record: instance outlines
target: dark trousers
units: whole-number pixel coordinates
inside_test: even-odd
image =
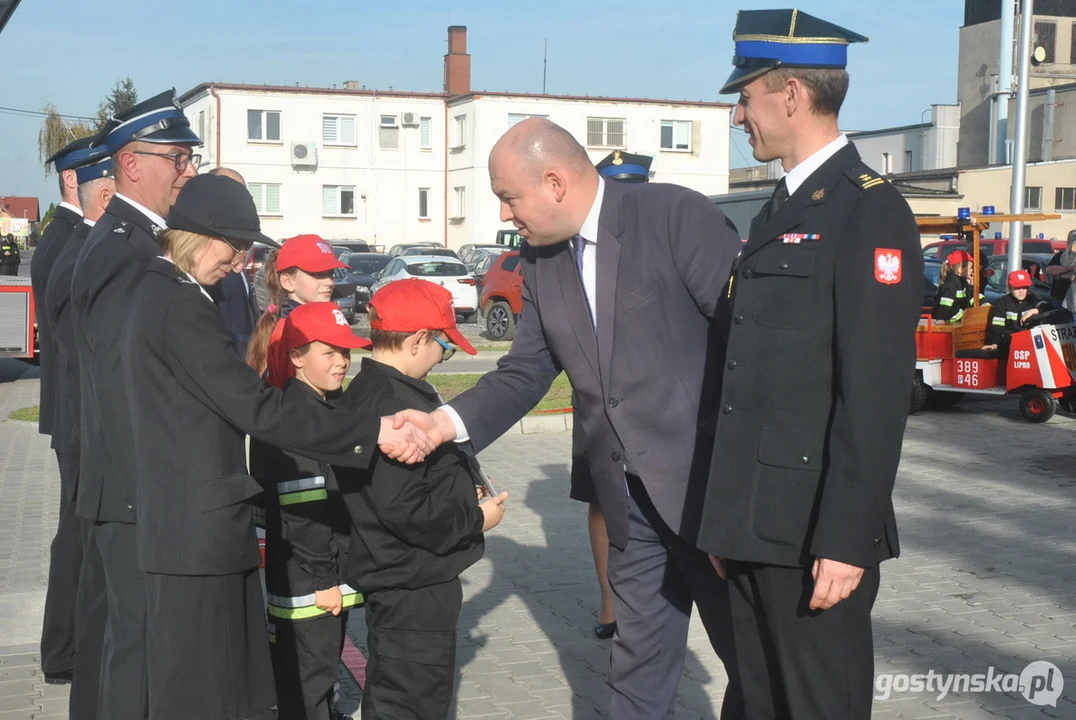
[[[136,538],[136,525],[110,522],[96,524],[94,535],[103,566],[108,613],[103,645],[102,667],[98,708],[101,719],[138,720],[148,717],[146,674],[146,607],[145,574],[139,568]]]
[[[147,639],[150,716],[153,720],[241,720],[277,717],[271,709],[276,703],[260,578],[256,568],[243,573],[215,576],[187,576],[147,573],[145,598],[148,609]]]
[[[660,518],[638,477],[628,476],[629,495],[629,541],[623,550],[610,547],[609,576],[618,628],[612,648],[608,683],[611,689],[609,715],[613,718],[663,718],[672,710],[685,661],[687,639],[693,602],[698,608],[712,646],[724,665],[729,678],[720,717],[725,720],[743,717],[743,701],[732,633],[727,586],[717,574],[705,554],[676,535]]]
[[[274,630],[270,647],[278,700],[279,720],[332,720],[334,687],[346,633],[348,612],[344,611],[338,616],[327,615],[293,622],[277,619],[273,619]]]
[[[808,606],[814,588],[811,567],[800,568],[729,562],[730,593],[737,654],[744,683],[746,717],[750,720],[818,718],[829,720],[869,720],[874,689],[874,665],[870,615],[879,587],[879,567],[867,568],[856,591],[828,611],[811,611]]]
[[[77,649],[74,659],[74,671],[69,700],[69,720],[94,720],[98,719],[99,688],[101,682],[103,643],[108,614],[107,595],[103,563],[95,540],[95,526],[91,521],[80,518],[82,534],[83,561],[80,573],[76,598],[75,644]]]
[[[0,264],[0,276],[17,276],[20,262],[5,262]]]
[[[390,589],[366,594],[367,641],[369,654],[366,685],[362,698],[362,720],[435,720],[447,718],[450,712],[454,679],[457,623],[462,604],[462,587],[458,578],[450,582],[414,590]]]
[[[56,533],[50,547],[50,566],[41,640],[41,666],[44,673],[55,673],[73,670],[76,647],[75,638],[76,598],[83,551],[84,522],[76,516],[73,489],[77,484],[79,455],[57,452],[57,458],[61,479],[61,491],[59,501],[59,521]]]

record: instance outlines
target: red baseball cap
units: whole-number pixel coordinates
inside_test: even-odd
[[[946,262],[951,266],[973,261],[972,260],[972,256],[966,250],[956,250],[948,255],[946,258]]]
[[[457,329],[452,295],[448,290],[431,282],[419,279],[407,279],[389,283],[373,295],[368,304],[376,311],[376,317],[371,320],[371,328],[390,332],[413,333],[423,329],[444,331],[453,343],[468,354],[476,355],[477,351]]]
[[[1033,284],[1031,276],[1026,271],[1020,270],[1009,273],[1008,278],[1009,285],[1013,288],[1030,288]]]
[[[295,267],[309,273],[318,273],[348,266],[336,259],[331,245],[316,234],[299,235],[284,241],[276,257],[276,269],[280,271]]]
[[[285,320],[281,342],[283,353],[315,341],[319,341],[336,347],[347,348],[371,348],[371,341],[353,333],[347,321],[337,305],[332,302],[315,302],[301,305],[293,310]]]

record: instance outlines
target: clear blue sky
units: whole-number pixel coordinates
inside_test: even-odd
[[[716,94],[730,70],[736,10],[781,6],[754,0],[682,0],[669,4],[647,0],[596,3],[562,0],[527,3],[498,0],[432,0],[374,3],[362,0],[191,0],[172,3],[118,0],[95,4],[68,0],[24,0],[0,37],[0,106],[39,110],[47,98],[66,114],[91,116],[114,80],[130,73],[143,99],[173,86],[181,93],[204,81],[329,86],[352,78],[377,89],[440,91],[448,24],[466,25],[474,89],[541,92],[543,40],[548,38],[548,92],[557,93],[732,101]],[[844,129],[858,130],[917,123],[931,103],[955,103],[958,29],[963,19],[963,3],[956,0],[802,0],[798,8],[870,37],[870,42],[850,48],[851,89],[841,117]],[[54,178],[45,182],[35,143],[41,120],[0,111],[0,195],[38,195],[45,205],[59,198]],[[749,146],[734,132],[733,166],[749,164]]]

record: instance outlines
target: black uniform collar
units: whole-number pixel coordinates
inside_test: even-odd
[[[285,383],[284,391],[287,396],[296,395],[307,401],[315,402],[333,408],[333,404],[327,399],[322,397],[316,390],[297,378],[293,377]]]
[[[77,224],[81,222],[83,218],[82,215],[70,209],[62,204],[55,207],[53,218],[56,219],[62,219],[72,223],[73,224]]]
[[[112,197],[105,212],[142,229],[156,239],[165,228],[160,227],[143,212],[125,200],[117,196]]]
[[[409,377],[391,366],[376,361],[369,357],[363,357],[361,365],[361,372],[384,376],[387,379],[402,383],[414,389],[432,402],[441,402],[441,397],[435,388],[426,381]]]
[[[803,181],[799,188],[788,199],[773,216],[756,227],[752,227],[749,241],[743,250],[743,257],[750,255],[782,233],[796,228],[800,224],[803,208],[825,203],[832,193],[832,189],[850,169],[862,162],[854,144],[850,143],[839,150]],[[759,213],[763,218],[768,211],[769,204]]]

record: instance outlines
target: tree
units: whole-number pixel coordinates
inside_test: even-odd
[[[43,111],[46,115],[38,137],[39,155],[42,164],[48,158],[74,140],[93,134],[95,129],[82,122],[70,122],[64,119],[54,105],[46,101]],[[52,165],[45,165],[45,172],[47,178],[52,172]]]
[[[128,76],[116,81],[108,96],[99,103],[96,115],[96,130],[100,131],[107,123],[110,118],[126,111],[138,103],[138,94],[132,78]]]

